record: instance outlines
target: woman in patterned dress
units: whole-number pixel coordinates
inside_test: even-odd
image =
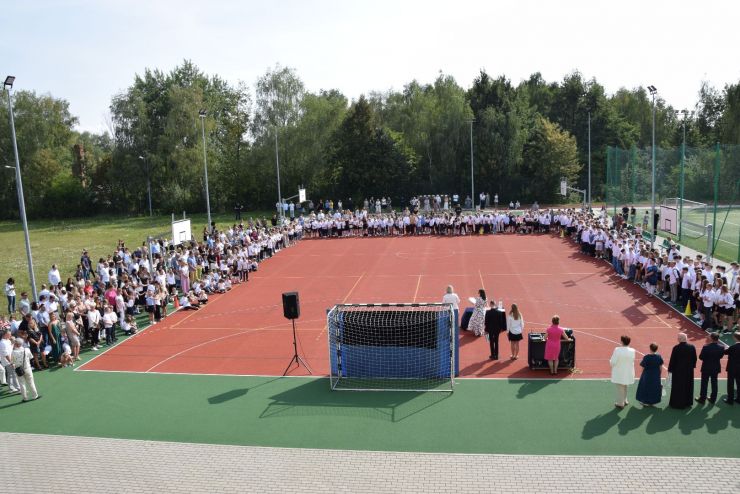
[[[476,336],[480,336],[484,334],[486,304],[486,294],[484,289],[480,289],[478,292],[478,296],[475,300],[475,305],[474,310],[469,322],[468,329],[473,332]]]

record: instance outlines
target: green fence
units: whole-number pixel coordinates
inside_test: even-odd
[[[661,228],[667,232],[673,230],[679,242],[701,252],[711,251],[713,256],[726,261],[740,261],[740,146],[717,145],[710,148],[687,148],[655,149],[655,191],[656,211],[664,205],[664,219],[670,222],[675,210],[676,220],[670,228],[661,220]],[[652,149],[622,149],[610,146],[607,150],[607,163],[605,193],[607,205],[614,213],[620,212],[623,206],[634,206],[639,209],[640,220],[645,208],[651,207],[652,187]],[[712,225],[712,235],[707,235],[706,225]]]

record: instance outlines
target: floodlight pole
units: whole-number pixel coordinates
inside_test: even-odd
[[[656,160],[655,137],[656,116],[655,97],[657,93],[657,89],[653,86],[648,86],[653,101],[652,104],[652,168],[651,201],[651,215],[650,224],[652,225],[651,246],[652,251],[654,247],[655,238],[657,231],[657,226],[655,223],[655,192],[656,170]]]
[[[208,228],[208,232],[212,234],[212,222],[210,206],[209,189],[208,176],[206,144],[205,131],[204,121],[207,113],[205,109],[201,109],[199,112],[199,116],[201,120],[203,145],[204,165],[205,189],[206,199]]]
[[[152,217],[152,203],[151,196],[150,175],[150,171],[148,159],[147,161],[144,156],[139,156],[139,159],[143,161],[145,165],[147,174],[147,186],[148,202],[149,216]]]
[[[591,187],[591,116],[589,110],[588,115],[588,206],[589,210],[592,206]]]
[[[475,120],[474,118],[469,119],[470,129],[470,155],[471,177],[471,201],[472,209],[475,210],[476,199],[474,192],[474,166],[473,143],[473,124]]]
[[[33,300],[38,301],[30,241],[25,208],[25,204],[21,173],[14,120],[14,116],[11,92],[14,77],[8,76],[5,81],[4,88],[7,92],[9,115],[12,141],[15,160],[15,168],[17,192],[19,204],[19,211],[23,227],[29,275],[29,279],[33,296]]]
[[[682,112],[684,118],[682,122],[683,132],[682,150],[681,154],[680,171],[680,186],[679,209],[679,230],[678,228],[679,242],[682,238],[682,216],[684,196],[684,180],[685,162],[686,140],[686,119],[689,113],[685,108]]]
[[[279,211],[278,212],[280,218],[282,219],[284,215],[283,210],[283,200],[281,195],[280,174],[279,156],[278,143],[278,128],[279,127],[275,126],[275,150],[276,168],[277,180],[278,202],[279,206],[278,207]]]

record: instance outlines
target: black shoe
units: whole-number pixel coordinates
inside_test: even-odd
[[[734,402],[735,401],[728,398],[723,398],[723,402],[729,405],[733,405]]]
[[[697,397],[696,396],[695,400],[697,403],[704,404],[706,400],[705,398]]]

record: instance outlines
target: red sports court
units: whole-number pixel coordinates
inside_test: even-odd
[[[706,334],[660,301],[646,297],[642,290],[614,275],[609,264],[580,254],[572,242],[550,235],[491,235],[485,236],[356,238],[304,240],[261,264],[259,271],[225,295],[215,296],[200,311],[180,311],[85,364],[80,370],[239,375],[281,375],[293,354],[291,322],[283,317],[281,293],[294,290],[300,293],[301,316],[297,321],[299,351],[317,375],[328,375],[329,368],[325,311],[338,303],[439,302],[447,285],[452,284],[463,301],[460,310],[470,305],[466,299],[484,287],[490,299],[502,299],[507,309],[513,301],[518,304],[526,322],[525,331],[544,331],[555,313],[561,316],[561,326],[573,329],[576,340],[576,367],[573,372],[560,371],[561,378],[609,378],[610,370],[608,360],[621,335],[628,334],[638,352],[647,352],[650,342],[657,342],[666,361],[680,331],[687,332],[690,340],[704,341]],[[508,342],[502,334],[501,361],[490,361],[487,339],[460,331],[460,377],[513,378],[550,378],[548,372],[528,369],[525,338],[518,361],[508,360]],[[294,368],[291,375],[305,375],[305,368]]]

